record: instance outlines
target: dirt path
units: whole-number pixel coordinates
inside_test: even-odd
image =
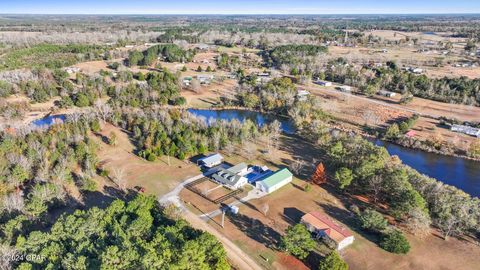
[[[231,241],[225,237],[219,232],[215,229],[206,223],[201,219],[197,216],[188,210],[183,212],[183,217],[188,221],[190,225],[197,229],[208,232],[216,237],[223,245],[226,251],[228,257],[235,267],[244,270],[262,270],[263,268],[261,267],[242,250],[238,247]]]

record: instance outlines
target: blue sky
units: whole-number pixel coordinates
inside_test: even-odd
[[[480,13],[480,0],[458,0],[454,1],[434,0],[276,0],[246,0],[242,1],[238,0],[172,0],[167,1],[161,0],[82,0],[78,1],[68,0],[0,0],[0,13],[24,13],[47,14],[374,14],[378,13],[382,14],[433,13]]]

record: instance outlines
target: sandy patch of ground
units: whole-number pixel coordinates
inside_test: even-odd
[[[448,66],[444,66],[446,67],[438,68],[433,68],[433,67],[426,70],[426,72],[427,76],[436,78],[451,77],[458,77],[465,76],[471,79],[478,79],[480,76],[480,67],[468,68],[460,67]]]

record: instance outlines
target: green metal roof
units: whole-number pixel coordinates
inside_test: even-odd
[[[289,177],[293,176],[293,174],[286,168],[285,168],[276,172],[262,180],[261,182],[269,188],[275,185]]]

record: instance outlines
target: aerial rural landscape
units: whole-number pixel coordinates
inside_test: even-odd
[[[218,1],[166,3],[162,1],[86,1],[75,3],[52,1],[1,1],[0,6],[0,269],[118,269],[353,270],[471,270],[480,269],[480,4],[473,1],[405,1],[393,4],[377,1],[338,1],[334,3],[312,3],[308,1]]]

